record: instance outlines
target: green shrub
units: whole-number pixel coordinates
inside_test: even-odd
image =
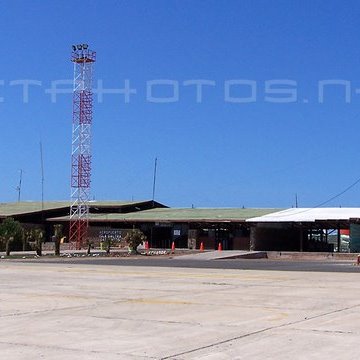
[[[131,229],[126,235],[124,239],[126,242],[129,248],[129,251],[133,252],[137,252],[137,248],[142,242],[146,240],[146,237],[143,232],[138,229]]]

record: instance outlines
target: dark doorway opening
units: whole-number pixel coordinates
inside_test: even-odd
[[[152,230],[152,237],[150,245],[150,247],[157,248],[171,248],[172,238],[172,228],[170,227],[158,227],[154,226]]]

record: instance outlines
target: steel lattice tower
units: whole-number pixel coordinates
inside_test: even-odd
[[[70,218],[69,241],[76,244],[76,248],[79,249],[86,244],[88,223],[91,179],[91,129],[93,113],[92,79],[93,71],[93,65],[96,59],[96,52],[89,49],[87,44],[73,45],[71,60],[74,64],[73,112],[72,127],[71,179],[71,195]]]

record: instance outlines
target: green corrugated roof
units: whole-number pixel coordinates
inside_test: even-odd
[[[42,202],[28,202],[20,202],[4,203],[0,203],[0,216],[10,216],[30,213],[35,212],[40,212],[42,209]],[[61,201],[56,202],[44,202],[44,210],[49,210],[67,207],[67,206],[71,206],[69,202]]]
[[[164,222],[241,222],[247,219],[268,214],[279,211],[279,209],[265,209],[243,208],[161,208],[157,209],[153,209],[124,214],[115,213],[101,214],[90,214],[89,219],[92,222]],[[69,219],[65,217],[55,218],[48,220],[57,221],[64,221]]]
[[[40,212],[42,209],[42,203],[34,201],[26,201],[24,202],[20,202],[0,203],[0,217],[12,216],[32,213],[36,212]],[[120,207],[145,203],[150,201],[91,201],[90,204],[91,207]],[[70,201],[53,201],[51,202],[43,202],[44,210],[54,210],[63,208],[70,207]]]

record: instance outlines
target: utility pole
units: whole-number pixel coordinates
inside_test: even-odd
[[[40,152],[41,178],[41,217],[42,223],[44,226],[44,170],[43,157],[43,153],[42,142],[40,139]]]
[[[157,156],[155,159],[154,165],[153,182],[152,196],[153,206],[154,204],[155,197],[156,183],[157,167]]]
[[[22,178],[23,171],[21,168],[20,170],[19,183],[17,187],[16,188],[16,189],[18,193],[18,200],[16,201],[20,202],[21,198],[21,194]]]
[[[43,154],[42,141],[40,141],[40,153],[41,171],[41,209],[43,213],[44,207],[44,171],[43,158]]]

